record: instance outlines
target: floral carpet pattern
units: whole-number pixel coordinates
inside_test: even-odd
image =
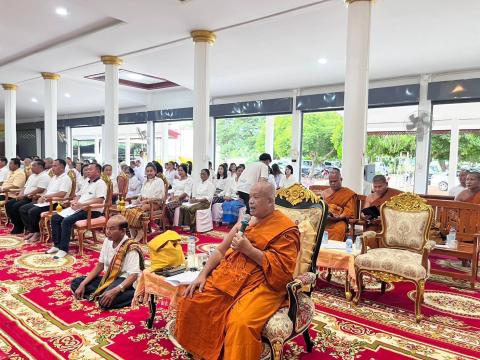
[[[0,359],[188,359],[187,355],[172,339],[167,325],[173,316],[165,301],[160,301],[154,329],[148,330],[145,324],[148,313],[147,308],[101,311],[95,303],[74,300],[69,287],[71,280],[86,273],[94,266],[100,248],[98,244],[87,247],[83,256],[78,255],[76,246],[72,245],[71,255],[57,261],[42,252],[49,247],[45,244],[24,244],[22,239],[9,235],[7,229],[0,227]],[[388,286],[385,294],[381,294],[379,284],[373,279],[366,279],[366,287],[359,305],[355,306],[344,298],[345,274],[334,272],[328,282],[326,272],[321,272],[313,298],[316,305],[316,314],[310,331],[315,344],[313,353],[307,354],[301,337],[285,346],[285,359],[457,359],[480,359],[480,289],[472,290],[465,284],[447,278],[433,277],[427,282],[423,310],[424,320],[418,325],[413,314],[415,290],[409,283],[396,283]],[[211,246],[219,243],[226,229],[220,228],[206,234],[198,235],[197,250],[207,252]],[[440,259],[436,265],[459,265]]]

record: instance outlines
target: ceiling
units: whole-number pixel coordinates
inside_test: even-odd
[[[218,36],[211,53],[211,95],[215,97],[344,83],[347,8],[342,0],[185,0],[136,0],[3,0],[0,16],[0,32],[7,35],[0,40],[0,83],[18,83],[17,102],[17,118],[31,118],[43,116],[43,81],[40,76],[41,71],[61,73],[58,90],[58,113],[62,115],[102,111],[104,104],[104,83],[83,78],[105,71],[100,59],[101,55],[120,55],[124,60],[123,69],[167,79],[188,89],[193,88],[193,43],[189,36],[191,29],[213,29]],[[473,69],[480,69],[480,2],[476,0],[376,0],[372,10],[370,66],[370,79],[380,79]],[[151,106],[151,91],[120,86],[119,102],[121,108]],[[59,16],[54,12],[60,5],[68,10],[68,16]],[[3,110],[4,94],[0,91],[0,118]],[[329,60],[324,66],[317,62],[321,56]],[[171,90],[156,90],[163,93]],[[34,96],[38,103],[31,101]]]

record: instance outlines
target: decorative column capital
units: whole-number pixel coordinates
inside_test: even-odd
[[[106,65],[117,65],[119,66],[123,64],[123,60],[120,58],[116,56],[108,55],[103,55],[105,56],[101,56],[101,61]]]
[[[48,80],[59,80],[61,76],[59,74],[48,72],[41,72],[43,79]]]
[[[194,30],[192,31],[191,32],[191,36],[194,42],[207,42],[211,44],[211,45],[215,42],[216,38],[216,34],[212,32],[207,30]]]
[[[3,89],[5,90],[16,91],[17,89],[17,85],[8,83],[3,83],[5,84],[2,84]]]
[[[355,2],[366,1],[372,3],[375,1],[373,0],[344,0],[347,5],[349,5]]]

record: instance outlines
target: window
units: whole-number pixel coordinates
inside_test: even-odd
[[[100,162],[101,158],[100,142],[101,136],[101,126],[96,126],[94,127],[85,127],[73,128],[71,129],[72,143],[72,150],[73,158],[78,159],[82,161],[87,160],[91,160],[95,159]]]

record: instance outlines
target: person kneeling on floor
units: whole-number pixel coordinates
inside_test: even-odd
[[[105,310],[125,307],[130,305],[134,296],[135,288],[138,276],[144,268],[144,257],[140,246],[135,240],[130,240],[126,234],[128,223],[124,216],[117,215],[110,218],[106,227],[106,233],[107,237],[104,242],[100,253],[99,260],[95,268],[86,276],[78,277],[72,281],[71,288],[76,299],[88,299],[92,301],[98,300],[100,307]],[[102,271],[104,271],[104,277],[99,276]]]

